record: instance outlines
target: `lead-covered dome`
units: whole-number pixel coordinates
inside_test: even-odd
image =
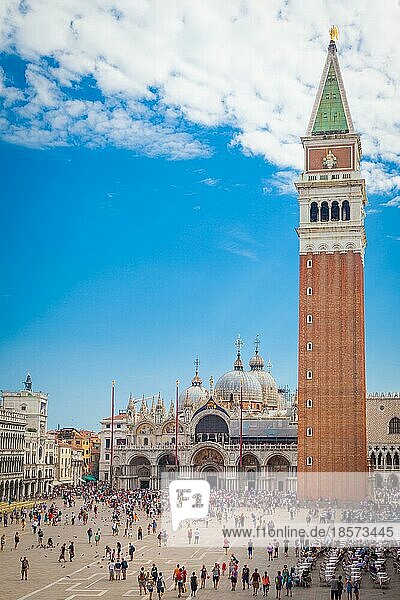
[[[278,387],[271,373],[271,368],[272,366],[270,362],[267,363],[267,371],[263,370],[265,365],[263,357],[259,353],[259,349],[260,343],[259,336],[257,336],[255,342],[255,355],[249,360],[249,365],[251,369],[250,373],[257,378],[261,386],[262,390],[263,401],[265,405],[273,407],[277,405],[278,397]]]
[[[198,368],[200,364],[197,358],[195,362],[196,369],[195,374],[192,380],[192,384],[187,388],[180,394],[180,407],[194,407],[202,404],[208,400],[209,396],[208,391],[202,387],[202,380],[199,375]]]
[[[260,409],[263,401],[262,387],[260,383],[253,373],[244,371],[242,359],[241,358],[240,349],[243,344],[239,337],[236,343],[238,350],[233,370],[226,373],[219,378],[215,387],[215,396],[216,402],[232,408],[239,405],[242,396],[243,406],[246,409]]]

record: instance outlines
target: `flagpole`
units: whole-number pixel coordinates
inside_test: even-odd
[[[240,454],[239,463],[241,469],[243,465],[243,388],[242,383],[241,381],[240,388],[240,443]]]
[[[113,481],[113,466],[114,444],[114,424],[115,402],[115,380],[112,381],[111,400],[111,429],[110,452],[110,472],[109,476],[110,482],[110,486],[112,489]]]
[[[179,431],[178,414],[178,410],[179,388],[179,380],[176,380],[176,405],[175,410],[176,414],[175,415],[175,465],[177,469],[178,467],[178,437]]]

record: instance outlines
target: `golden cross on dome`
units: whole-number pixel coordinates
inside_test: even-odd
[[[197,356],[194,362],[194,366],[195,366],[196,373],[198,373],[199,369],[200,363],[199,357]]]
[[[339,38],[339,32],[337,26],[333,25],[330,29],[329,32],[331,41],[337,41]]]
[[[258,334],[257,334],[256,338],[254,342],[255,348],[255,352],[258,354],[260,346],[260,338]]]

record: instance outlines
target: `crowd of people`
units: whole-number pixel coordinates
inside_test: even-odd
[[[0,553],[9,548],[17,551],[30,540],[19,559],[21,580],[27,580],[32,561],[28,558],[30,550],[54,551],[61,568],[74,561],[79,547],[79,557],[85,556],[86,543],[101,563],[107,566],[107,578],[110,583],[133,579],[141,596],[162,598],[165,592],[175,592],[178,598],[185,594],[196,597],[197,592],[210,586],[217,591],[225,580],[224,590],[248,590],[255,596],[292,596],[296,588],[309,587],[313,582],[313,572],[318,561],[322,564],[329,549],[319,545],[312,546],[309,539],[299,539],[292,553],[288,540],[272,540],[264,547],[255,547],[251,539],[238,545],[243,549],[234,552],[230,539],[221,539],[220,550],[223,557],[210,565],[200,564],[195,568],[177,563],[172,573],[166,573],[164,559],[155,560],[150,568],[134,558],[144,539],[150,541],[156,557],[157,548],[168,546],[168,535],[162,524],[163,493],[155,490],[115,490],[105,483],[88,483],[78,486],[64,486],[55,488],[51,498],[39,501],[29,508],[10,508],[1,514],[0,523],[5,530],[0,537]],[[301,513],[307,522],[330,523],[340,511],[340,518],[352,520],[363,511],[367,518],[374,511],[387,510],[388,494],[378,493],[357,508],[340,508],[336,500],[300,503],[294,493],[245,491],[240,493],[212,490],[211,498],[210,525],[231,520],[238,528],[247,525],[273,527],[276,511],[283,511],[289,521],[294,519]],[[327,582],[332,598],[340,598],[345,591],[349,600],[359,598],[359,583],[344,575],[334,573]],[[185,523],[188,544],[199,545],[200,535],[197,522]],[[362,569],[373,575],[375,566],[373,552],[364,552]],[[395,507],[400,495],[392,493],[389,506]],[[74,527],[82,527],[85,535],[74,536]],[[240,556],[245,545],[245,558]],[[29,532],[33,537],[24,536]],[[169,582],[172,578],[172,590]]]

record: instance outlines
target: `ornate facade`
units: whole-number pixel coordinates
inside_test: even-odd
[[[7,502],[14,499],[18,500],[23,498],[24,488],[24,484],[23,480],[24,476],[25,440],[26,417],[19,412],[5,409],[0,409],[0,502]]]
[[[400,488],[400,393],[376,393],[367,395],[367,434],[369,463],[374,483],[378,487],[384,486],[391,488]]]
[[[219,378],[215,387],[211,377],[209,389],[204,388],[196,360],[196,370],[190,386],[180,394],[178,408],[178,439],[177,458],[180,472],[188,476],[203,473],[217,485],[234,489],[237,484],[237,472],[244,471],[251,475],[249,485],[267,489],[294,489],[297,464],[297,436],[296,409],[292,404],[292,397],[284,390],[279,391],[270,370],[264,372],[264,362],[259,353],[259,342],[257,338],[255,354],[250,361],[250,370],[245,371],[241,355],[242,342],[239,337],[236,343],[237,354],[233,369]],[[113,482],[124,489],[140,487],[158,488],[162,471],[175,469],[176,459],[176,416],[173,401],[168,411],[160,394],[157,398],[152,398],[150,408],[145,398],[137,401],[130,398],[126,410],[117,415],[114,420]],[[110,480],[111,441],[111,418],[102,419],[100,473],[100,480]],[[239,463],[240,431],[241,425],[243,445],[242,470]]]
[[[31,498],[41,495],[50,491],[54,476],[54,439],[47,432],[47,414],[48,396],[42,392],[35,392],[32,388],[32,381],[29,374],[24,384],[25,389],[18,392],[2,391],[2,398],[3,408],[19,413],[26,419],[25,438],[25,454],[23,480],[23,490],[18,495],[22,498]]]

